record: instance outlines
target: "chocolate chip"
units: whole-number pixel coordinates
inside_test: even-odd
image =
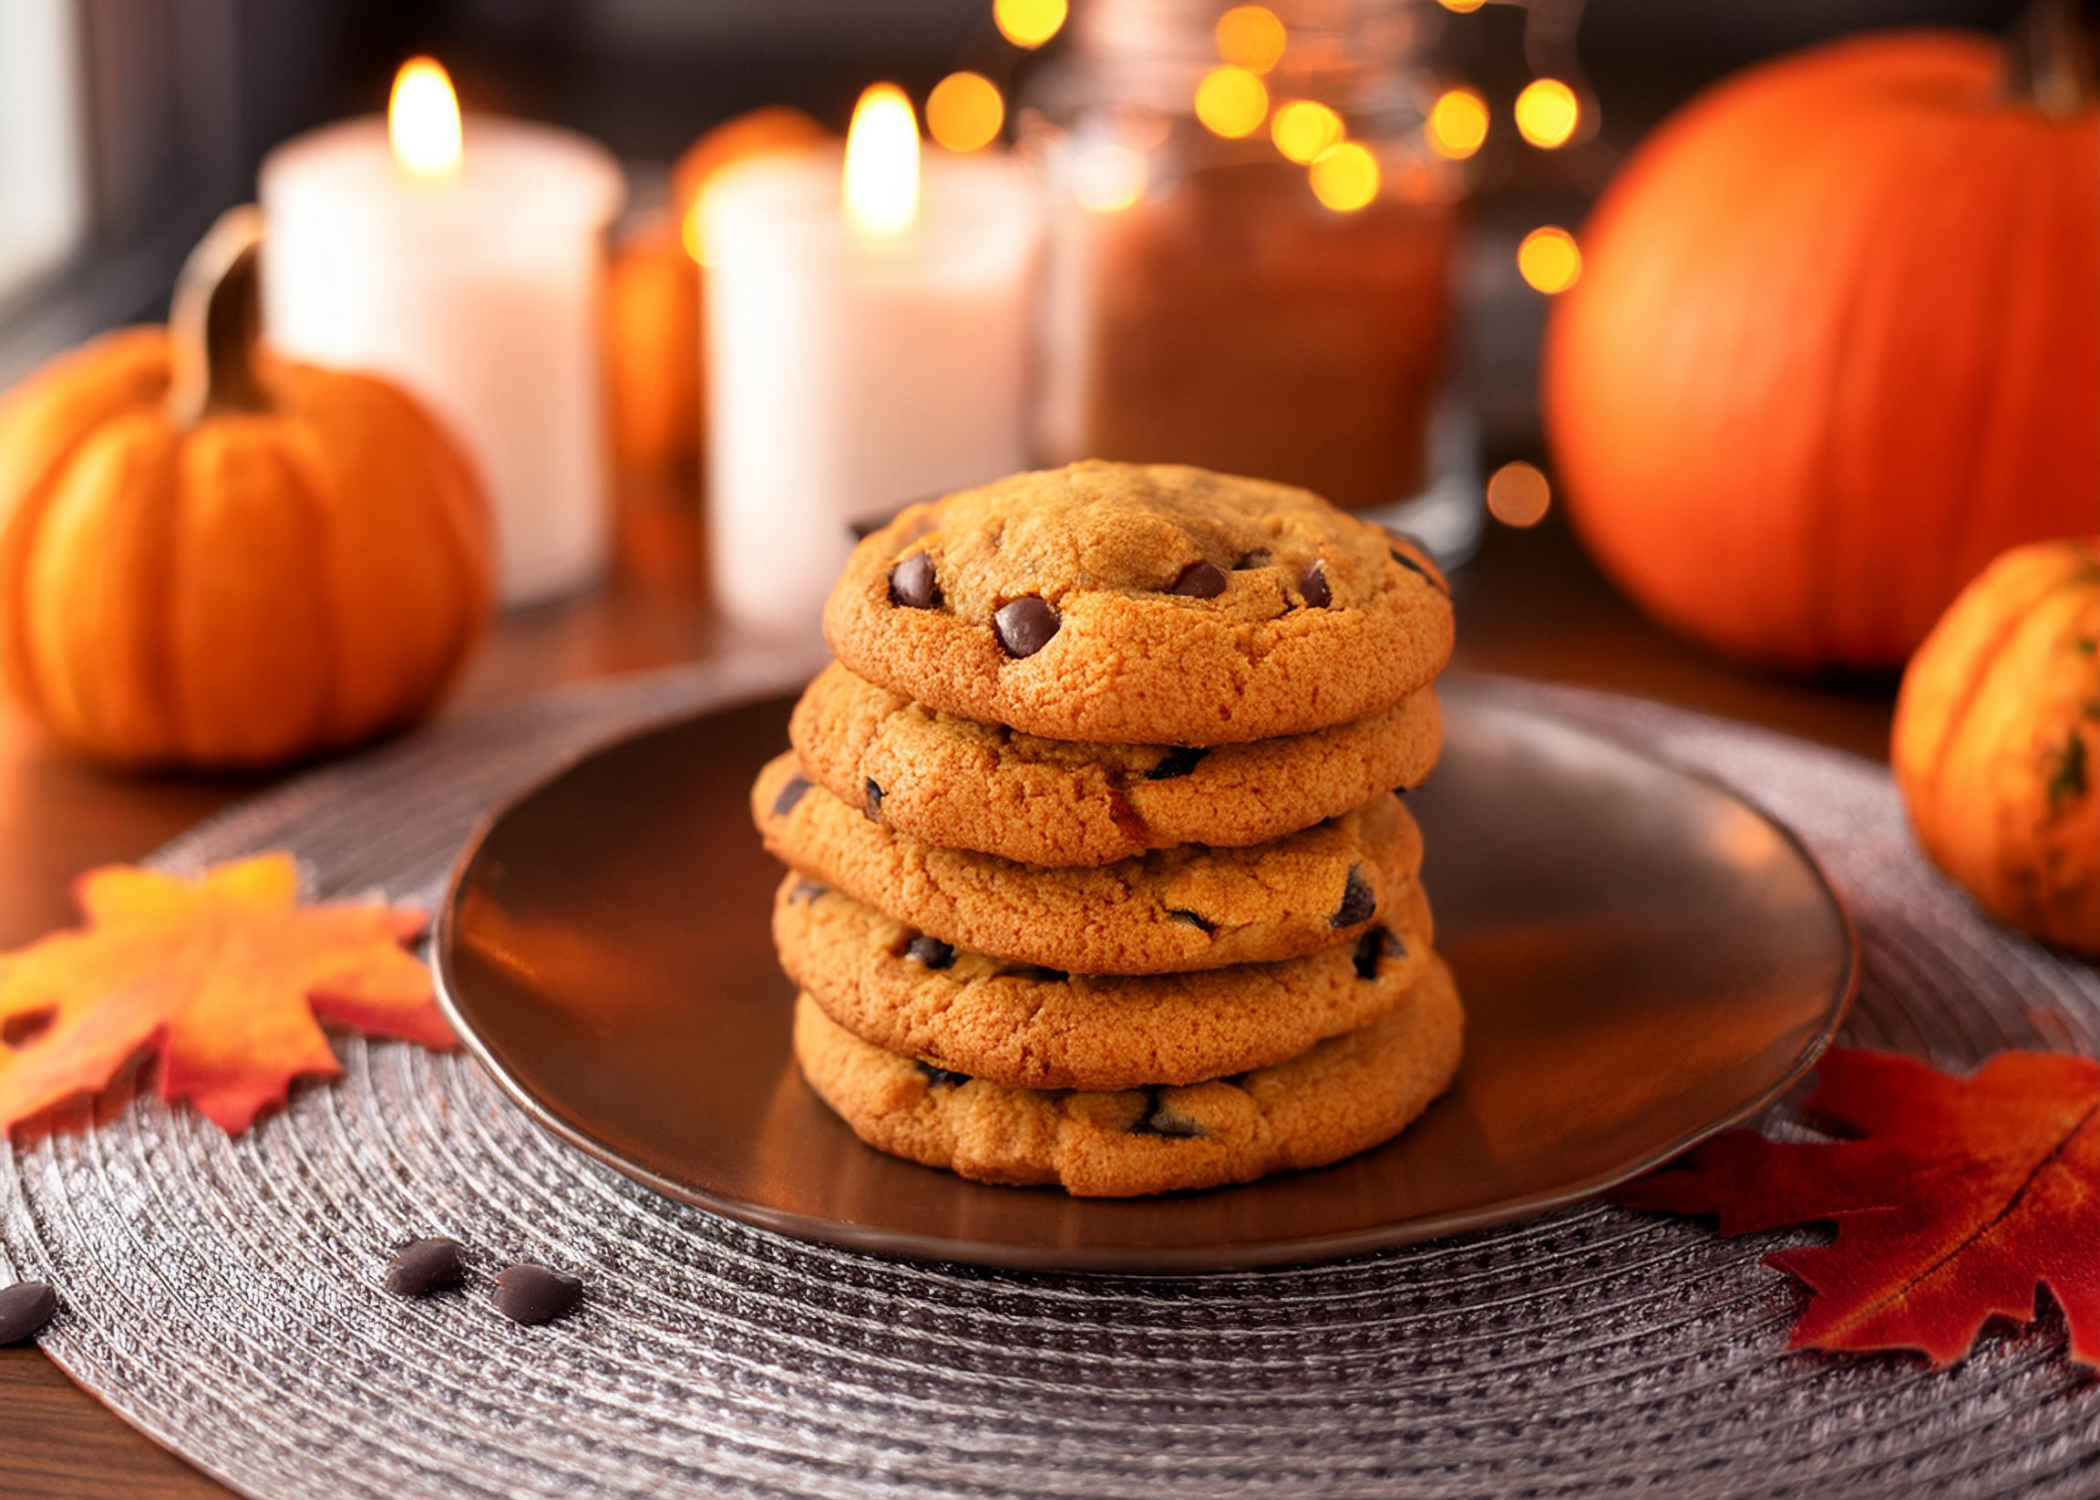
[[[1184,909],[1168,909],[1166,915],[1174,921],[1193,926],[1207,934],[1213,931],[1215,925],[1192,910]]]
[[[498,1311],[514,1322],[525,1325],[537,1325],[559,1318],[574,1309],[582,1299],[583,1285],[579,1279],[532,1263],[519,1263],[503,1271],[497,1279],[494,1303]]]
[[[872,778],[866,778],[864,785],[864,815],[871,821],[880,821],[882,802],[885,794],[881,786]]]
[[[1420,576],[1439,592],[1448,593],[1447,587],[1426,567],[1419,561],[1398,548],[1390,548],[1389,554],[1393,560],[1404,568]]]
[[[1269,566],[1272,561],[1272,554],[1266,549],[1253,549],[1242,554],[1234,564],[1234,571],[1249,570]]]
[[[1146,774],[1145,779],[1155,781],[1180,778],[1191,774],[1195,768],[1210,752],[1209,748],[1192,747],[1172,748]]]
[[[0,1289],[0,1347],[25,1343],[43,1328],[55,1314],[59,1302],[54,1288],[42,1282],[25,1281]]]
[[[1320,608],[1329,607],[1332,601],[1332,592],[1322,561],[1316,561],[1306,570],[1301,583],[1301,591],[1304,601],[1309,607]]]
[[[1001,646],[1011,657],[1024,658],[1037,653],[1057,634],[1062,619],[1048,603],[1036,596],[1024,596],[1013,600],[998,609],[994,616],[995,633]]]
[[[894,605],[916,609],[932,609],[941,605],[942,597],[930,555],[922,551],[911,555],[896,565],[889,574],[890,599]]]
[[[906,959],[920,963],[930,970],[941,970],[950,967],[955,962],[955,949],[950,945],[932,936],[921,935],[911,938],[903,952]]]
[[[773,805],[773,815],[778,817],[787,815],[811,788],[812,784],[807,777],[796,773],[782,788]]]
[[[57,1019],[57,1008],[53,1006],[16,1014],[0,1024],[0,1046],[17,1049],[26,1047],[47,1031]]]
[[[1404,799],[1412,788],[1404,785],[1393,788],[1392,794],[1397,797]]]
[[[790,891],[788,899],[791,904],[802,902],[812,902],[827,893],[827,887],[816,881],[804,880],[797,883]]]
[[[964,1073],[939,1067],[923,1060],[917,1060],[916,1066],[928,1081],[930,1087],[958,1087],[971,1081],[970,1076]]]
[[[1168,591],[1175,595],[1199,598],[1211,598],[1223,593],[1228,583],[1224,572],[1207,561],[1200,561],[1185,567]]]
[[[1147,1102],[1143,1113],[1128,1129],[1128,1134],[1157,1136],[1178,1139],[1202,1138],[1204,1131],[1200,1124],[1175,1114],[1165,1103],[1161,1089],[1152,1088],[1147,1090]]]
[[[1404,956],[1405,948],[1401,940],[1384,927],[1374,927],[1365,933],[1358,943],[1354,955],[1354,965],[1357,976],[1365,980],[1375,979],[1385,958],[1389,955]]]
[[[1342,901],[1331,919],[1331,926],[1338,928],[1352,926],[1369,919],[1376,911],[1375,892],[1363,875],[1360,866],[1352,865],[1348,872]]]
[[[420,1238],[402,1248],[391,1260],[384,1282],[385,1290],[398,1296],[418,1297],[459,1287],[466,1276],[465,1248],[455,1239],[440,1236]]]
[[[1036,982],[1066,982],[1070,977],[1067,972],[1039,965],[1028,965],[1005,971],[1010,976]]]

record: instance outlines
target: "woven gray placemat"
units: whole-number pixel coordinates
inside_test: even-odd
[[[1500,1230],[1328,1266],[1174,1279],[1051,1277],[892,1262],[796,1243],[666,1201],[539,1133],[465,1057],[345,1038],[343,1081],[299,1090],[290,1109],[238,1140],[146,1098],[108,1125],[0,1152],[0,1272],[56,1282],[68,1303],[43,1340],[52,1357],[129,1420],[238,1490],[266,1497],[641,1496],[1317,1496],[2093,1494],[2100,1491],[2100,1389],[2066,1362],[2061,1318],[1990,1334],[1968,1363],[1944,1375],[1909,1357],[1846,1359],[1780,1353],[1800,1293],[1757,1256],[1812,1232],[1723,1241],[1701,1226],[1590,1205]],[[1511,684],[1496,690],[1743,786],[1800,832],[1851,904],[1865,945],[1865,987],[1846,1038],[1965,1067],[2008,1045],[2100,1052],[2100,978],[1984,922],[1916,856],[1880,768],[1778,736],[1631,700]],[[270,846],[295,850],[321,897],[382,887],[396,899],[432,902],[469,826],[494,800],[588,746],[663,715],[759,695],[794,680],[806,662],[754,658],[589,686],[427,731],[244,804],[168,846],[158,862],[180,869]],[[578,1316],[534,1331],[504,1325],[478,1299],[400,1303],[376,1286],[390,1244],[427,1231],[587,1273],[591,1297]]]

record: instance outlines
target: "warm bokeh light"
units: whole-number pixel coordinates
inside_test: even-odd
[[[842,200],[848,221],[858,230],[879,235],[892,235],[909,228],[916,218],[919,188],[919,142],[917,122],[908,98],[895,85],[880,83],[865,89],[856,105],[847,136],[842,181]]]
[[[1501,465],[1487,482],[1486,498],[1489,511],[1500,522],[1518,528],[1534,526],[1544,518],[1550,506],[1551,492],[1547,477],[1536,467],[1520,460]]]
[[[1580,121],[1580,106],[1573,89],[1560,79],[1540,78],[1527,85],[1518,96],[1514,110],[1517,127],[1522,138],[1531,145],[1545,149],[1556,149],[1572,138]]]
[[[1351,212],[1365,207],[1377,196],[1381,174],[1376,158],[1361,143],[1345,141],[1332,148],[1313,163],[1310,172],[1311,185],[1315,195],[1325,207],[1338,212]]]
[[[1460,14],[1468,14],[1481,8],[1486,0],[1439,0],[1444,8],[1452,12]]]
[[[1343,122],[1334,110],[1315,101],[1301,99],[1286,102],[1276,110],[1271,123],[1271,137],[1278,150],[1291,161],[1308,165],[1341,142],[1345,133]]]
[[[1148,177],[1145,159],[1139,152],[1117,144],[1101,144],[1089,148],[1079,154],[1072,163],[1071,186],[1075,200],[1085,209],[1099,213],[1116,212],[1133,206],[1144,193]]]
[[[1268,94],[1262,80],[1252,72],[1237,66],[1227,65],[1213,69],[1203,77],[1195,92],[1194,107],[1198,119],[1207,129],[1220,136],[1232,139],[1242,138],[1258,128],[1268,114]]]
[[[1557,294],[1574,285],[1581,273],[1581,254],[1574,236],[1561,227],[1549,225],[1532,230],[1520,243],[1517,254],[1518,268],[1524,280],[1535,289],[1545,294]]]
[[[1228,9],[1216,23],[1214,34],[1219,55],[1226,62],[1259,74],[1268,72],[1281,58],[1287,46],[1287,30],[1274,12],[1262,5],[1239,5]]]
[[[393,83],[388,110],[389,137],[396,161],[408,172],[418,177],[439,178],[457,175],[462,161],[462,126],[456,96],[446,70],[432,58],[420,56],[403,63]]]
[[[1453,88],[1442,93],[1432,106],[1427,119],[1427,136],[1432,149],[1442,156],[1455,160],[1467,158],[1477,152],[1485,141],[1490,121],[1490,113],[1483,97],[1471,88]]]
[[[993,13],[995,23],[1003,36],[1014,45],[1030,49],[1040,47],[1054,37],[1063,25],[1068,13],[1068,0],[994,0]]]
[[[982,75],[968,71],[950,74],[933,87],[926,104],[926,127],[937,143],[950,150],[967,153],[980,149],[995,140],[1004,121],[1004,103],[998,87]]]

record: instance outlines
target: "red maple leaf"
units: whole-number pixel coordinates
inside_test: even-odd
[[[1805,1111],[1854,1139],[1823,1143],[1776,1143],[1752,1131],[1729,1131],[1611,1196],[1624,1206],[1717,1216],[1724,1235],[1823,1221],[1838,1227],[1832,1243],[1768,1254],[1763,1263],[1801,1279],[1813,1293],[1792,1332],[1789,1347],[1848,1351],[1917,1350],[1942,1366],[1964,1357],[1991,1316],[2032,1321],[2038,1286],[2047,1285],[2066,1314],[2074,1360],[2100,1365],[2100,1063],[2061,1054],[2003,1052],[1966,1080],[1897,1054],[1835,1048],[1823,1058]]]
[[[270,854],[213,867],[194,881],[119,865],[82,876],[76,898],[88,923],[0,956],[0,1132],[110,1086],[142,1052],[159,1055],[159,1091],[166,1100],[186,1099],[230,1133],[245,1129],[263,1107],[284,1101],[293,1077],[341,1072],[321,1024],[325,1020],[445,1049],[454,1039],[436,1007],[428,969],[402,947],[425,927],[423,914],[375,903],[299,905],[297,867],[285,854]]]

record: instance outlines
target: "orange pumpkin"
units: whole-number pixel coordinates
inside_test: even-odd
[[[176,294],[172,327],[121,330],[51,364],[0,402],[0,673],[9,692],[66,744],[115,764],[215,769],[264,767],[350,745],[422,715],[457,671],[491,612],[491,544],[482,493],[460,450],[408,395],[381,380],[274,360],[253,345],[259,215],[233,210],[193,254]]]
[[[2007,546],[2089,529],[2100,502],[2100,110],[2069,62],[2072,39],[2059,37],[2018,80],[1999,46],[1973,34],[1904,31],[1837,42],[1747,72],[1688,107],[1637,150],[1585,228],[1583,277],[1555,306],[1545,351],[1542,401],[1571,519],[1599,563],[1637,602],[1669,625],[1734,655],[1793,667],[1899,665],[1966,580]]]
[[[2070,540],[2026,546],[2005,554],[1965,590],[1929,636],[1906,672],[1898,704],[1892,747],[1892,764],[1920,842],[1934,860],[1996,915],[2048,941],[2100,953],[2100,540]]]
[[[630,483],[661,484],[697,496],[704,462],[701,411],[704,398],[702,359],[700,247],[692,213],[708,181],[724,168],[753,157],[803,149],[825,139],[825,130],[802,111],[778,105],[753,111],[712,129],[684,154],[673,173],[670,212],[644,224],[623,240],[612,262],[608,302],[614,445],[622,478]]]

